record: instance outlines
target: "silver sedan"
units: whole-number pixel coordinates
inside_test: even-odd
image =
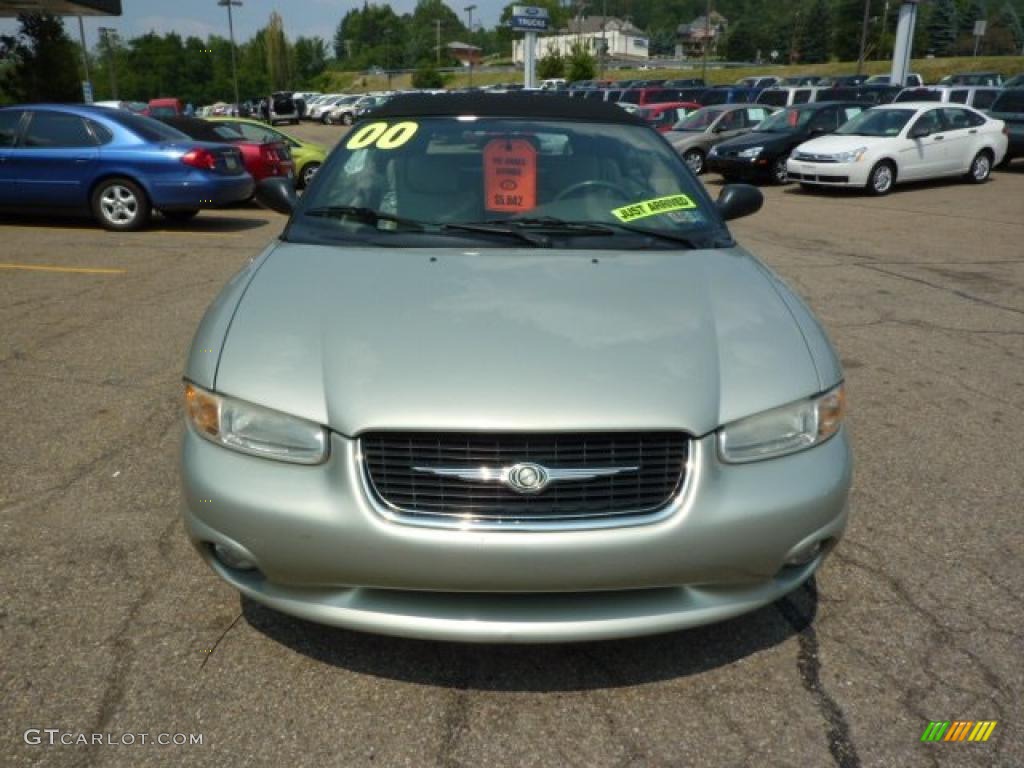
[[[399,97],[358,123],[329,158],[300,202],[289,186],[267,181],[258,193],[265,204],[292,215],[282,237],[242,269],[210,307],[197,332],[185,371],[184,522],[197,551],[218,575],[248,597],[282,612],[336,626],[410,637],[489,642],[552,642],[602,639],[669,631],[722,620],[773,602],[812,576],[844,533],[851,473],[842,370],[824,331],[803,302],[757,259],[734,243],[724,221],[757,211],[762,199],[756,188],[729,185],[714,202],[663,138],[615,106],[591,101],[469,95]]]

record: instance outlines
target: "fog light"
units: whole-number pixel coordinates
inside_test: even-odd
[[[236,570],[255,570],[257,566],[247,555],[244,551],[239,548],[234,546],[217,543],[213,545],[213,551],[215,556],[220,563],[226,567]]]

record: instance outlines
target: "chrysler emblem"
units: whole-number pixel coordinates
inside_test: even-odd
[[[538,493],[547,486],[549,479],[548,471],[542,466],[531,463],[521,463],[509,467],[503,483],[518,493],[529,494]]]

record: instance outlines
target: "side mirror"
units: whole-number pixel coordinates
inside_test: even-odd
[[[291,180],[283,177],[268,177],[257,183],[255,196],[257,201],[266,207],[279,213],[290,215],[298,205],[298,198]]]
[[[724,186],[716,202],[717,208],[724,219],[728,221],[744,217],[755,213],[762,208],[764,200],[763,194],[757,187],[746,184],[729,184]]]
[[[931,134],[927,127],[920,127],[916,126],[911,129],[908,135],[909,139],[918,139],[926,137]]]

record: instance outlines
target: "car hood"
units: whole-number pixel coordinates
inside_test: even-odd
[[[892,141],[894,137],[878,137],[855,135],[829,135],[816,138],[799,145],[799,150],[817,154],[831,154],[859,149],[861,147],[866,147],[870,149],[883,145]]]
[[[720,142],[717,146],[719,152],[734,150],[741,151],[750,147],[761,146],[774,149],[783,148],[787,145],[799,143],[798,135],[778,132],[758,132],[754,131]]]
[[[697,132],[685,131],[670,131],[664,134],[665,138],[676,148],[687,147],[704,141],[709,136],[706,131]]]
[[[265,259],[243,294],[224,341],[215,382],[217,391],[322,423],[347,436],[374,429],[543,430],[679,429],[703,435],[723,423],[821,391],[816,368],[783,286],[742,248],[684,252],[344,248],[284,243]]]

